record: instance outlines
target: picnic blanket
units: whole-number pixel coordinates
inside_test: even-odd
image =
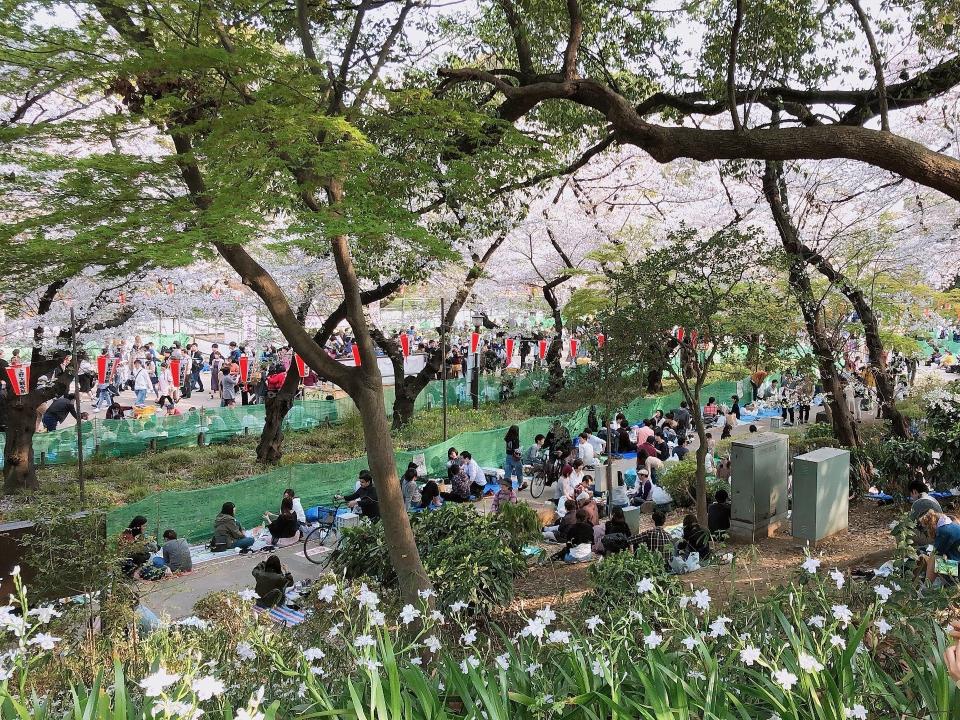
[[[305,615],[303,612],[284,607],[264,608],[255,606],[255,610],[260,614],[285,627],[292,627],[301,624],[305,619]]]

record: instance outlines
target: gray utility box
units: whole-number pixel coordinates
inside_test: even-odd
[[[848,511],[850,451],[833,448],[821,448],[794,458],[793,477],[792,536],[814,542],[848,529]]]
[[[732,488],[730,537],[734,540],[742,542],[753,542],[762,537],[766,537],[787,520],[789,443],[787,435],[765,432],[752,434],[732,443],[731,454]]]

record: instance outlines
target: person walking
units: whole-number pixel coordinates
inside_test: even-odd
[[[204,392],[204,386],[201,377],[201,372],[203,368],[203,357],[196,343],[191,346],[191,390],[196,390],[200,392]]]
[[[152,386],[149,377],[142,360],[139,359],[134,362],[134,366],[132,380],[134,393],[136,397],[135,403],[135,407],[144,407],[146,403],[146,393]]]

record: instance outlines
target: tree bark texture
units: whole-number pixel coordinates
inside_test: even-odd
[[[12,397],[7,400],[7,427],[5,435],[3,477],[5,493],[10,494],[21,490],[36,491],[39,486],[37,477],[32,443],[39,419],[39,409],[46,400],[38,397],[37,393],[31,393],[25,396]]]

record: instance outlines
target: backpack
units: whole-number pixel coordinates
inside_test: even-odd
[[[605,554],[612,554],[629,549],[629,537],[622,533],[612,533],[604,535],[601,539],[601,543],[603,547]]]

